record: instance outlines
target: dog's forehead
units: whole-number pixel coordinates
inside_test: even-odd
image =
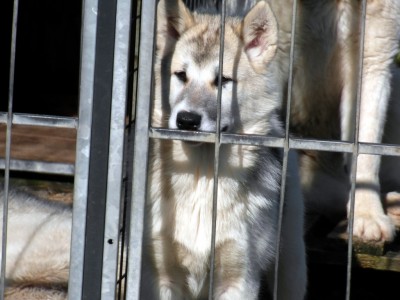
[[[198,65],[218,62],[220,45],[220,17],[201,15],[196,17],[196,24],[187,30],[182,36],[177,45],[176,52],[182,52],[182,54]],[[243,48],[242,42],[237,30],[239,23],[236,19],[229,19],[226,20],[224,36],[224,59],[229,59],[235,56],[237,52]]]

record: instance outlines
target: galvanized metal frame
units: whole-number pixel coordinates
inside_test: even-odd
[[[82,27],[80,79],[80,85],[79,124],[77,132],[76,161],[74,188],[74,198],[72,228],[70,270],[69,279],[68,300],[82,299],[85,240],[86,218],[88,187],[91,134],[93,96],[95,56],[97,27],[98,0],[87,0],[83,2],[82,15]]]
[[[124,143],[126,123],[126,114],[129,58],[130,48],[131,12],[132,9],[130,0],[121,0],[117,2],[116,13],[114,60],[112,91],[111,122],[109,150],[108,164],[107,193],[105,212],[104,250],[103,259],[101,293],[101,299],[113,299],[115,295],[115,291],[117,280],[118,257],[119,245],[121,198],[124,156]]]
[[[127,284],[126,299],[140,299],[140,288],[142,264],[142,254],[144,223],[144,218],[147,176],[142,175],[147,174],[149,141],[150,109],[150,103],[149,99],[152,99],[153,91],[153,72],[154,42],[156,7],[156,1],[142,1],[140,37],[138,81],[138,87],[136,103],[135,133],[134,144],[133,176],[132,189],[132,200],[130,216],[129,235],[127,279]]]

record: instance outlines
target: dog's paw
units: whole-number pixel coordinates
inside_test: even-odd
[[[355,214],[354,218],[353,229],[353,235],[358,237],[364,241],[393,241],[395,234],[395,229],[394,225],[389,217],[383,214],[378,215],[378,214],[371,213],[365,214]]]
[[[353,235],[364,241],[393,241],[395,234],[395,227],[391,219],[384,212],[382,205],[380,194],[374,191],[364,190],[357,190],[355,197],[355,205],[353,229]]]

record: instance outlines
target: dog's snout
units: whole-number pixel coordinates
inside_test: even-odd
[[[198,130],[201,124],[201,115],[200,115],[196,113],[186,111],[182,111],[177,114],[177,119],[176,123],[178,128],[184,130]]]

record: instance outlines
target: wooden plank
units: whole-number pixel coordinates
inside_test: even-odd
[[[76,130],[67,128],[58,128],[18,125],[14,125],[12,129],[11,152],[11,159],[32,160],[50,162],[71,163],[75,163],[76,134]],[[4,158],[5,152],[5,141],[6,127],[4,124],[0,124],[0,157]]]
[[[335,226],[329,225],[329,222],[321,218],[319,220],[313,217],[308,227],[306,241],[309,261],[315,263],[337,265],[347,265],[347,245],[348,241],[347,224],[347,220],[342,220]],[[353,239],[353,265],[356,267],[371,269],[400,272],[400,233],[398,233],[396,238],[392,243],[387,243],[382,241],[376,242],[365,242],[355,237]]]
[[[355,253],[356,264],[363,268],[367,268],[387,271],[391,271],[400,272],[400,256],[399,252],[388,252],[384,254],[386,255],[379,256],[361,253]]]

